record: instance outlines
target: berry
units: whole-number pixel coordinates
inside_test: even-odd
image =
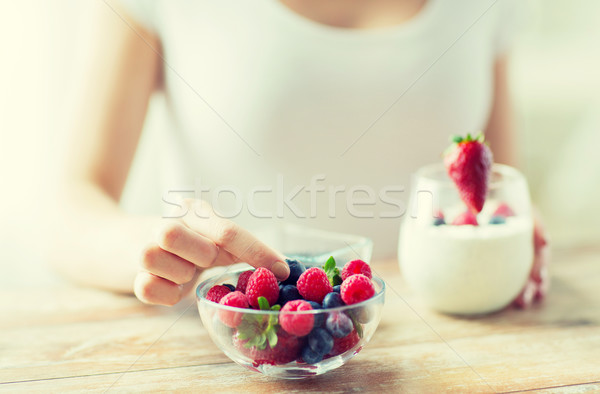
[[[335,338],[342,338],[350,334],[354,328],[351,320],[345,313],[341,312],[334,312],[329,314],[325,326],[328,332]]]
[[[343,301],[347,304],[354,304],[371,298],[375,293],[374,286],[369,278],[361,274],[353,275],[344,281],[341,288],[341,296]]]
[[[474,138],[469,134],[464,138],[457,136],[453,138],[454,144],[448,149],[444,155],[444,163],[449,176],[457,187],[460,197],[472,213],[476,214],[482,210],[487,195],[492,163],[493,162],[492,153],[488,146],[484,142],[484,136],[481,134]]]
[[[349,312],[352,317],[359,323],[361,323],[365,324],[372,320],[372,319],[374,315],[374,311],[372,306],[368,306],[364,306],[358,307],[354,309]]]
[[[337,286],[333,286],[333,291],[337,293],[340,293],[341,289],[341,285],[335,285]]]
[[[233,345],[243,354],[247,357],[253,360],[254,367],[264,364],[277,365],[288,363],[297,359],[304,344],[303,339],[290,335],[281,329],[277,334],[277,343],[272,349],[268,343],[262,350],[255,346],[245,347],[249,339],[240,339],[238,335],[234,335],[232,341]]]
[[[290,273],[288,277],[282,284],[287,285],[296,285],[298,279],[303,272],[306,271],[306,267],[300,262],[296,260],[289,259],[285,259],[285,261],[288,265],[290,269]]]
[[[342,299],[340,294],[335,292],[331,292],[326,295],[323,299],[323,308],[327,309],[330,308],[334,308],[345,305]]]
[[[515,214],[513,210],[505,203],[501,203],[494,212],[493,215],[494,216],[508,217],[515,216]]]
[[[438,226],[446,224],[444,215],[442,211],[439,210],[435,212],[434,216],[434,220],[433,222],[434,226]]]
[[[250,270],[242,272],[239,276],[235,291],[236,290],[244,293],[246,292],[247,284],[250,277],[253,273],[255,271],[251,270]]]
[[[277,303],[283,306],[288,302],[293,300],[297,300],[302,298],[297,289],[295,285],[279,285],[279,297]]]
[[[478,226],[478,224],[476,216],[470,211],[466,211],[458,216],[453,220],[452,225],[471,225]]]
[[[434,223],[433,221],[434,226],[438,226],[446,224],[445,220],[443,219],[445,218],[438,218],[434,219]]]
[[[212,287],[211,287],[207,293],[206,295],[206,299],[213,302],[217,303],[221,302],[220,301],[223,297],[231,292],[231,290],[227,287],[223,285],[216,285]]]
[[[316,352],[309,346],[305,346],[302,351],[301,355],[304,362],[308,364],[315,364],[319,362],[323,359],[323,355]]]
[[[348,335],[342,338],[334,338],[334,344],[332,349],[327,356],[331,357],[339,355],[349,350],[355,346],[360,340],[359,336],[355,330]]]
[[[343,280],[344,280],[351,276],[355,274],[362,274],[366,276],[370,279],[372,278],[371,268],[367,263],[361,260],[354,260],[349,262],[343,267],[341,275]]]
[[[489,221],[489,224],[505,224],[506,222],[506,221],[505,217],[501,216],[492,216]]]
[[[250,305],[255,308],[258,308],[258,297],[264,296],[270,305],[274,305],[277,301],[279,296],[279,289],[276,277],[271,271],[263,267],[259,267],[252,274],[248,280],[246,290],[246,294]]]
[[[321,303],[325,295],[332,291],[332,286],[324,270],[317,267],[313,267],[306,270],[299,278],[297,283],[297,287],[300,293],[306,300],[315,301]]]
[[[224,284],[222,285],[230,289],[231,292],[232,290],[232,292],[236,290],[235,286],[234,286],[231,284]]]
[[[322,312],[324,313],[317,313],[313,314],[314,316],[314,327],[318,327],[322,326],[325,321],[326,317],[326,313]],[[318,303],[314,301],[307,301],[311,306],[313,310],[321,310],[322,308],[321,304]]]
[[[333,338],[325,329],[321,328],[316,328],[308,335],[308,346],[316,353],[322,356],[328,353],[332,350],[333,346]]]
[[[231,292],[226,295],[220,300],[219,304],[227,306],[235,307],[240,308],[249,308],[248,301],[246,295],[238,291],[234,291],[236,292]],[[241,322],[243,317],[243,313],[231,311],[229,310],[221,309],[217,312],[219,312],[219,317],[222,322],[229,327],[234,328],[238,326]]]
[[[313,309],[307,301],[301,300],[288,301],[281,310],[279,316],[279,323],[284,330],[290,334],[300,337],[304,336],[310,333],[314,325],[314,314],[299,314],[285,313],[290,312],[309,311]]]

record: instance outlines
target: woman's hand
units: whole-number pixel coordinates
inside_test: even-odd
[[[188,288],[194,285],[198,275],[205,268],[228,265],[240,262],[245,262],[255,267],[264,267],[271,270],[280,281],[286,279],[289,274],[289,268],[282,255],[261,242],[250,233],[229,220],[219,217],[208,203],[201,200],[188,199],[183,201],[185,215],[178,219],[169,219],[159,231],[156,240],[143,250],[141,258],[141,270],[135,279],[134,290],[137,297],[142,301],[149,304],[173,305],[180,301]]]
[[[534,302],[541,301],[545,296],[549,287],[549,276],[547,267],[549,262],[549,246],[545,231],[538,214],[534,212],[534,230],[533,234],[534,254],[534,260],[529,279],[522,291],[512,304],[519,308],[527,308]]]

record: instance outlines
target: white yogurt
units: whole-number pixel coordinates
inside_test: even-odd
[[[408,217],[404,222],[400,236],[399,253],[400,266],[405,279],[408,283],[423,299],[431,307],[442,312],[454,314],[483,314],[501,309],[510,303],[521,291],[529,275],[533,261],[533,225],[530,217],[510,217],[505,224],[488,225],[489,211],[485,210],[478,217],[481,226],[457,226],[449,225],[433,226],[430,216],[425,220]],[[451,222],[451,217],[445,221]]]

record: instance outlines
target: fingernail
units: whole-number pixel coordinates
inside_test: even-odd
[[[289,267],[287,263],[279,261],[277,261],[271,266],[271,270],[279,280],[285,280],[289,276],[290,270],[289,272]]]

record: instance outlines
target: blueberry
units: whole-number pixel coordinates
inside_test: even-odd
[[[235,286],[234,286],[230,284],[224,284],[222,285],[230,289],[232,292],[235,291]]]
[[[290,259],[285,260],[288,265],[290,269],[290,274],[286,280],[281,283],[287,285],[296,285],[297,281],[300,276],[307,268],[299,261]]]
[[[445,218],[435,218],[434,222],[433,223],[434,226],[438,226],[446,224],[445,220],[443,219]]]
[[[311,349],[310,346],[307,346],[303,348],[302,353],[302,359],[308,364],[313,364],[317,363],[323,359],[323,355],[320,354]]]
[[[505,224],[506,222],[506,221],[505,217],[501,216],[492,216],[489,222],[489,224]]]
[[[327,294],[326,294],[323,300],[323,307],[324,309],[333,308],[345,305],[341,297],[341,295],[335,292],[331,292]]]
[[[341,312],[334,312],[329,314],[329,316],[326,321],[326,328],[330,334],[337,338],[341,338],[345,337],[352,332],[353,328],[353,324],[351,320],[345,313]]]
[[[280,285],[280,289],[279,296],[277,303],[284,307],[286,302],[299,299],[303,299],[302,298],[298,291],[296,286],[292,285]]]
[[[341,285],[335,285],[337,286],[333,286],[333,291],[339,294],[340,292],[341,294]]]
[[[316,313],[318,314],[314,314],[314,327],[320,327],[324,324],[326,316],[326,314],[324,313]],[[314,310],[321,310],[322,308],[321,304],[318,303],[314,301],[307,301],[311,306]]]
[[[322,356],[326,355],[328,353],[332,350],[334,343],[333,337],[323,328],[316,328],[308,335],[308,344],[311,349],[316,353]]]

